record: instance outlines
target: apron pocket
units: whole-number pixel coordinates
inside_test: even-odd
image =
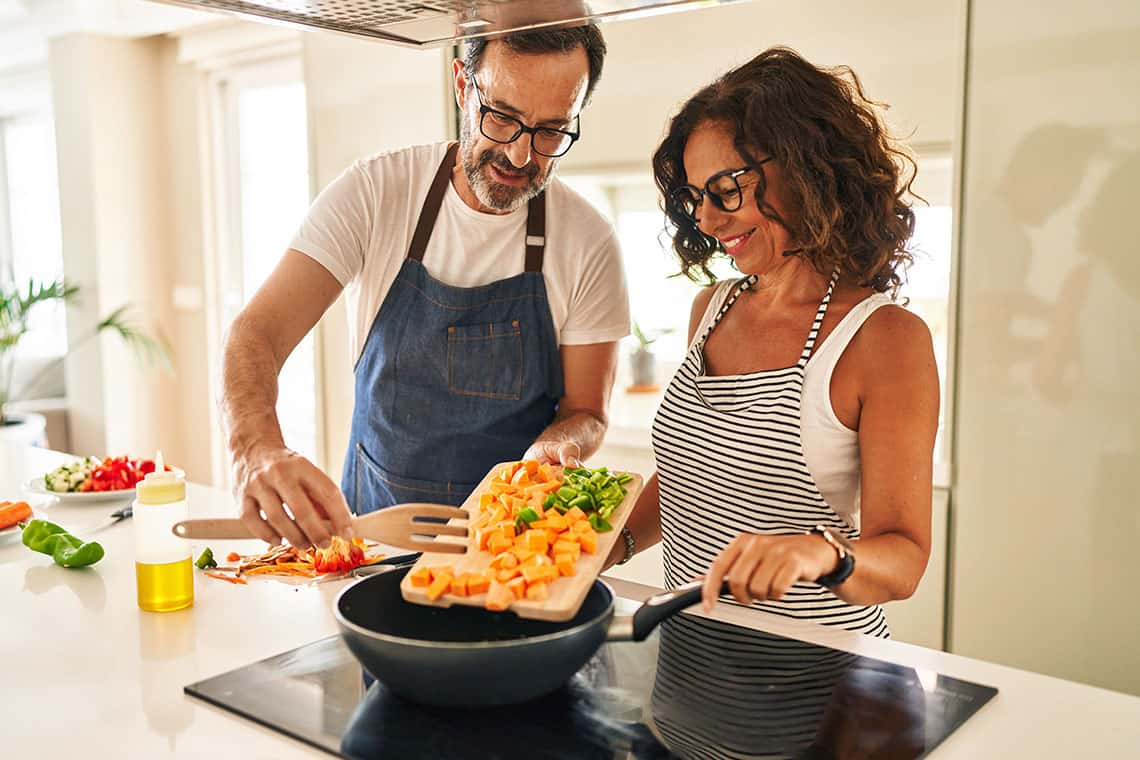
[[[517,400],[521,398],[523,371],[523,343],[519,320],[510,321],[448,326],[448,384],[450,393],[506,400]]]
[[[460,506],[479,483],[460,483],[453,481],[431,481],[415,479],[394,475],[380,466],[359,442],[356,446],[356,461],[354,493],[357,514],[363,515],[395,504],[415,502],[439,503],[454,506]]]

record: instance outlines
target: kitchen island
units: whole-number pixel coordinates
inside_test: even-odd
[[[108,524],[117,504],[70,505],[30,496],[38,515],[61,524],[78,536],[102,543],[107,555],[90,569],[70,570],[55,566],[49,557],[29,551],[10,536],[0,544],[0,602],[4,607],[0,649],[3,653],[1,745],[8,757],[72,758],[78,750],[91,757],[289,758],[328,756],[318,750],[184,694],[183,687],[337,633],[331,606],[347,580],[297,586],[267,580],[238,586],[197,576],[195,605],[186,610],[162,614],[141,612],[136,605],[131,521]],[[722,604],[711,618],[998,688],[999,693],[931,754],[935,758],[1136,758],[1140,740],[1140,698],[899,643],[796,623]],[[0,501],[26,497],[23,486],[72,456],[0,443]],[[233,514],[231,497],[223,491],[191,484],[187,490],[193,518]],[[644,599],[656,590],[615,579],[611,584],[622,599]],[[212,542],[214,553],[261,551],[259,542]]]

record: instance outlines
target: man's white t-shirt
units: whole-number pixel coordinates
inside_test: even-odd
[[[290,245],[323,265],[346,289],[350,344],[354,361],[360,357],[372,324],[407,255],[424,198],[446,152],[447,143],[412,147],[356,161],[320,193]],[[628,295],[617,237],[611,225],[586,200],[555,178],[547,187],[546,241],[543,270],[554,328],[560,345],[576,345],[615,341],[629,334],[630,320]],[[526,206],[507,215],[482,213],[466,205],[450,183],[422,261],[431,277],[453,286],[475,287],[514,276],[525,270]]]

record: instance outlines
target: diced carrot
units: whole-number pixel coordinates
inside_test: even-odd
[[[414,587],[426,587],[430,585],[431,581],[431,572],[429,568],[425,567],[420,567],[409,573],[410,584]]]
[[[494,611],[503,611],[507,610],[516,598],[514,594],[505,584],[495,582],[490,584],[487,593],[487,597],[484,605],[486,609]]]
[[[536,554],[538,552],[516,544],[507,551],[516,556],[520,563],[526,561]]]
[[[528,548],[538,552],[546,552],[549,543],[547,534],[541,530],[532,530],[525,531],[523,535],[525,539],[525,546]]]
[[[466,575],[457,578],[453,578],[450,585],[450,593],[457,596],[468,596],[468,581]]]
[[[575,561],[574,557],[568,554],[558,554],[555,558],[555,564],[561,576],[571,576],[575,575]]]
[[[535,567],[547,565],[551,565],[553,562],[546,554],[536,553],[518,566],[521,568],[526,567]]]
[[[586,514],[578,507],[576,506],[569,509],[564,515],[565,519],[570,523],[573,523],[587,519]]]
[[[571,555],[572,560],[575,561],[580,557],[581,547],[577,541],[566,539],[562,539],[555,542],[552,548],[552,552],[556,557],[561,554]]]
[[[515,486],[508,482],[502,482],[494,481],[489,484],[488,490],[491,494],[497,495],[505,493],[514,492]]]
[[[489,492],[485,492],[480,495],[479,505],[481,510],[485,509],[491,505],[495,500],[495,495]]]
[[[587,520],[581,520],[572,523],[571,525],[570,532],[574,534],[580,534],[586,531],[592,531],[593,529]]]
[[[525,467],[521,467],[513,474],[511,481],[512,484],[518,486],[525,486],[531,483],[530,475]]]
[[[515,599],[521,598],[525,593],[527,583],[525,579],[520,576],[509,581],[506,586],[511,592]]]
[[[524,565],[522,568],[522,576],[528,584],[536,582],[545,577],[545,572],[543,568],[537,565]]]
[[[524,488],[524,492],[529,499],[536,495],[540,496],[544,498],[546,494],[558,489],[561,484],[557,481],[541,482],[533,483]]]
[[[532,476],[536,475],[539,471],[540,467],[540,463],[536,460],[527,460],[523,463],[528,475]]]
[[[517,566],[512,568],[504,568],[497,571],[495,575],[495,580],[502,582],[506,582],[520,575],[520,568]]]
[[[598,540],[598,534],[592,529],[578,534],[578,540],[583,550],[589,554],[594,554],[597,552]]]
[[[430,568],[431,580],[434,582],[445,577],[449,579],[454,577],[454,570],[452,566],[436,566]]]
[[[498,528],[505,537],[513,540],[517,533],[517,529],[516,524],[512,521],[505,521],[499,524]]]
[[[499,474],[499,477],[504,481],[509,483],[520,466],[521,462],[512,462],[504,465]]]
[[[493,555],[497,555],[510,549],[513,545],[513,540],[503,535],[502,531],[495,531],[489,540],[487,548]]]
[[[479,574],[469,574],[467,581],[467,588],[469,595],[475,595],[487,592],[490,585],[490,581],[486,576]]]
[[[497,524],[502,522],[507,519],[509,515],[506,507],[501,504],[497,504],[493,512],[490,520],[490,524]]]
[[[566,518],[556,512],[553,512],[544,519],[546,523],[545,528],[559,532],[566,530],[569,527],[569,523]]]
[[[490,563],[490,567],[497,569],[507,569],[518,566],[519,562],[518,558],[508,550],[493,557]]]
[[[451,585],[452,578],[449,574],[448,576],[442,576],[433,579],[427,590],[427,596],[429,600],[435,601],[447,591]]]
[[[543,481],[552,481],[556,479],[553,469],[548,463],[542,463],[539,467],[539,473]]]
[[[542,601],[548,598],[548,586],[546,582],[529,583],[526,590],[526,599],[533,601]]]

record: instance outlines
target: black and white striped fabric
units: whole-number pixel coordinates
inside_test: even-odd
[[[821,302],[798,362],[790,367],[738,375],[706,376],[703,347],[712,331],[735,301],[756,283],[752,276],[740,280],[706,329],[693,344],[670,384],[654,421],[652,435],[659,479],[666,583],[671,589],[705,573],[717,554],[739,533],[778,534],[804,533],[817,524],[825,524],[853,540],[859,538],[859,530],[843,521],[821,495],[805,463],[800,434],[800,408],[805,372],[838,277],[836,271]],[[851,606],[820,585],[800,581],[779,601],[758,602],[752,605],[767,612],[889,638],[889,631],[881,606]]]

